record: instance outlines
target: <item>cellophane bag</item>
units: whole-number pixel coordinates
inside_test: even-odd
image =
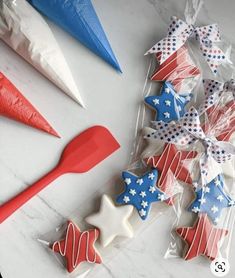
[[[208,170],[207,185],[200,187],[200,173],[194,184],[194,188],[188,189],[177,199],[177,206],[180,212],[173,223],[169,246],[165,254],[165,258],[174,258],[183,257],[186,261],[199,255],[203,255],[212,261],[221,258],[229,260],[230,245],[232,239],[235,215],[234,209],[235,201],[235,191],[234,187],[235,171],[234,155],[231,159],[223,163],[218,163],[211,157],[208,158]],[[234,118],[235,116],[233,92],[225,89],[214,104],[209,109],[205,109],[201,118],[201,122],[206,136],[222,142],[234,145]],[[190,237],[190,229],[195,229],[196,232]],[[202,149],[201,155],[206,151]]]

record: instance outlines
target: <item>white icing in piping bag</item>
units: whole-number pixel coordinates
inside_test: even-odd
[[[66,61],[60,48],[49,26],[40,14],[25,0],[0,0],[0,38],[9,46],[46,77],[70,97],[82,106],[84,105],[76,85]]]

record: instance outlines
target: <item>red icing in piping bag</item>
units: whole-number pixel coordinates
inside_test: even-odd
[[[50,125],[45,119],[34,107],[4,75],[0,71],[0,115],[4,116],[41,130],[57,137],[60,137],[54,129]]]

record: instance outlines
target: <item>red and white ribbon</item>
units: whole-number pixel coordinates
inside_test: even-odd
[[[145,54],[161,53],[159,63],[161,64],[165,61],[174,53],[181,47],[186,43],[189,38],[195,38],[199,43],[200,49],[204,57],[213,73],[216,74],[219,65],[225,62],[230,62],[228,58],[225,54],[216,44],[216,43],[221,41],[219,28],[217,24],[213,24],[205,26],[199,27],[195,27],[194,25],[186,23],[186,22],[174,16],[171,18],[171,22],[169,26],[167,36],[157,43],[149,50]]]
[[[153,139],[160,140],[164,142],[178,145],[183,146],[191,144],[197,141],[201,142],[204,148],[204,152],[201,157],[200,162],[202,183],[206,185],[207,181],[206,178],[208,174],[208,158],[211,157],[218,163],[222,163],[227,161],[231,159],[232,155],[235,155],[235,146],[234,146],[228,142],[219,141],[214,137],[209,134],[205,134],[202,128],[200,123],[199,114],[195,108],[192,106],[178,122],[174,122],[166,123],[161,121],[153,122],[153,124],[155,131],[149,133],[144,137],[148,139]]]

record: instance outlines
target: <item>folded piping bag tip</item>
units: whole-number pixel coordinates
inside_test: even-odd
[[[69,86],[68,88],[68,86],[64,86],[63,81],[63,79],[61,85],[60,89],[66,93],[66,94],[83,108],[85,108],[85,105],[82,99],[78,89],[74,81],[75,80],[71,80]]]
[[[67,32],[69,33],[84,45],[97,55],[99,56],[119,72],[123,72],[122,71],[110,45],[103,28],[98,17],[94,8],[90,0],[69,0],[71,1],[63,0],[28,0],[31,5],[32,5],[39,11]]]
[[[4,74],[0,72],[0,115],[4,116],[11,119],[22,123],[50,134],[60,138],[58,134],[51,126],[47,121],[36,109],[21,93],[11,82]]]
[[[54,136],[60,139],[61,139],[61,136],[52,128],[47,132]]]
[[[0,38],[17,53],[48,79],[69,96],[82,106],[84,105],[70,70],[62,52],[49,26],[41,15],[25,0],[1,0],[2,5],[0,5]]]
[[[115,65],[113,65],[114,69],[115,69],[120,73],[122,74],[123,72],[118,62],[117,61]]]

